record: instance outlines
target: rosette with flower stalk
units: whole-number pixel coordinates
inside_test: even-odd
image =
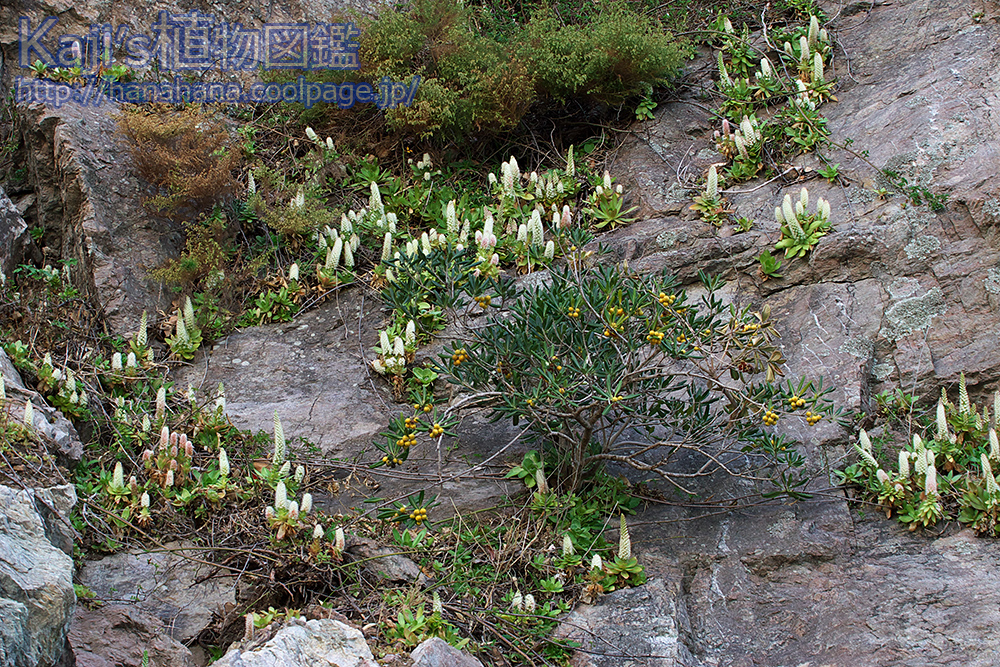
[[[584,209],[593,219],[594,228],[600,229],[607,227],[611,229],[634,222],[635,218],[628,216],[639,209],[635,206],[625,209],[625,202],[623,189],[621,185],[614,185],[614,181],[609,172],[605,171],[603,179],[595,182],[593,192],[587,200],[588,206]]]
[[[638,563],[638,559],[632,555],[631,540],[627,524],[624,514],[620,515],[619,546],[615,559],[610,563],[605,564],[605,571],[614,576],[623,580],[628,581],[633,585],[640,585],[645,582],[645,575],[644,568]]]
[[[140,502],[139,511],[134,520],[136,524],[141,527],[148,527],[152,522],[152,517],[150,508],[151,500],[148,492],[143,491],[140,497]]]
[[[998,514],[1000,514],[1000,487],[997,483],[989,457],[986,453],[982,453],[980,460],[980,480],[970,481],[962,499],[962,507],[958,517],[960,522],[970,525],[979,535],[998,535]]]
[[[105,490],[112,505],[126,502],[130,493],[130,489],[125,483],[123,466],[121,462],[116,462],[111,478],[105,486]]]
[[[830,217],[831,211],[829,203],[822,198],[818,199],[815,212],[810,215],[807,210],[809,196],[806,188],[802,188],[799,200],[792,204],[791,196],[786,194],[782,206],[775,209],[775,215],[781,227],[782,237],[775,246],[776,250],[785,250],[785,258],[801,257],[811,250],[830,229]]]
[[[708,171],[705,190],[694,198],[694,203],[690,206],[691,210],[698,211],[701,219],[716,226],[721,226],[731,211],[726,209],[726,201],[719,193],[718,184],[718,177],[716,165],[711,165]]]
[[[938,487],[936,467],[932,464],[928,464],[926,470],[924,491],[919,502],[916,506],[909,529],[914,530],[920,524],[926,527],[935,523],[944,516]]]
[[[526,223],[519,225],[517,237],[513,247],[513,252],[517,266],[522,273],[529,273],[537,267],[549,264],[554,254],[554,243],[552,247],[552,254],[549,254],[546,248],[545,232],[542,215],[544,210],[539,203],[532,211]]]
[[[407,346],[403,337],[396,335],[390,339],[389,333],[384,330],[379,332],[379,345],[372,349],[378,357],[371,362],[373,369],[381,375],[385,375],[389,377],[394,399],[398,401],[402,400],[405,390],[405,377],[407,369]]]
[[[216,464],[203,471],[191,471],[196,486],[208,500],[217,503],[224,500],[228,495],[239,496],[242,492],[240,486],[232,480],[230,463],[225,448],[220,446]]]
[[[192,399],[192,412],[196,426],[194,438],[198,445],[208,450],[217,450],[220,446],[221,438],[233,428],[225,411],[226,402],[224,385],[221,381],[216,390],[216,394],[213,402],[199,406]]]
[[[287,460],[287,451],[284,430],[277,409],[275,409],[273,419],[273,451],[269,465],[264,461],[257,461],[255,465],[258,477],[271,488],[276,488],[279,481],[294,492],[299,487],[295,479],[291,477],[291,461]],[[249,482],[253,480],[248,478]]]
[[[307,526],[306,518],[311,510],[312,504],[311,494],[307,493],[303,495],[301,503],[288,499],[288,492],[284,481],[279,481],[276,486],[274,504],[265,508],[265,517],[270,527],[276,531],[275,539],[280,542],[287,537],[291,537]]]
[[[175,316],[176,320],[174,337],[165,339],[174,355],[184,360],[189,360],[193,359],[202,342],[202,331],[197,325],[194,308],[190,297],[186,297],[183,309],[178,309]]]
[[[879,484],[878,502],[885,509],[887,519],[891,517],[893,509],[897,509],[905,504],[909,497],[908,480],[904,480],[900,478],[893,479],[884,471],[880,467],[876,471],[876,477]]]
[[[170,432],[169,427],[163,426],[160,432],[160,438],[155,449],[148,449],[143,452],[142,459],[147,469],[147,474],[152,481],[166,490],[174,487],[183,485],[186,481],[191,470],[194,450],[192,444],[184,433]]]
[[[495,221],[490,208],[484,208],[484,223],[483,230],[477,231],[474,237],[476,245],[476,258],[477,262],[476,270],[480,276],[494,278],[499,275],[498,262],[493,261],[494,256],[499,259],[495,252],[498,240],[494,230]]]
[[[147,355],[151,350],[147,345],[148,314],[144,309],[141,315],[137,331],[134,338],[130,340],[130,359],[140,360],[144,363],[148,362]]]

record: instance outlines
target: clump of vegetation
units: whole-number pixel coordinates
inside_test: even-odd
[[[729,212],[726,208],[725,198],[720,195],[717,168],[713,165],[709,167],[705,188],[703,192],[695,197],[694,202],[690,208],[698,212],[701,219],[716,226],[721,225]]]
[[[782,206],[775,209],[775,215],[781,227],[782,237],[775,246],[775,250],[784,250],[786,258],[801,257],[811,250],[830,229],[830,204],[822,198],[817,199],[815,211],[810,214],[807,209],[809,202],[808,190],[802,187],[799,198],[793,206],[790,194],[785,196]]]
[[[536,100],[548,98],[564,101],[572,97],[614,104],[642,95],[649,85],[661,85],[677,72],[687,49],[653,20],[618,3],[577,24],[567,22],[541,8],[523,25],[500,34],[484,32],[471,8],[446,0],[416,0],[398,10],[384,12],[362,29],[360,58],[373,78],[409,81],[415,75],[422,77],[412,104],[387,111],[390,127],[426,137],[439,136],[458,137],[474,133],[506,131],[516,125]]]
[[[559,488],[574,493],[609,461],[662,476],[680,490],[691,493],[690,485],[674,474],[675,460],[689,454],[705,458],[694,478],[722,471],[776,484],[777,492],[794,494],[805,481],[794,473],[804,460],[779,437],[761,428],[775,423],[781,413],[801,417],[811,424],[838,416],[820,383],[778,384],[785,361],[773,341],[777,334],[767,312],[724,306],[715,296],[721,281],[701,276],[710,293],[697,303],[688,303],[686,293],[667,277],[641,277],[611,266],[590,271],[553,270],[550,286],[509,296],[489,327],[477,328],[471,338],[448,345],[437,370],[452,383],[478,393],[498,417],[527,423],[530,439],[550,451]],[[410,447],[397,444],[406,433],[405,424],[382,444],[383,462],[405,460]],[[775,477],[738,470],[747,453],[759,455],[768,467],[784,471]]]
[[[195,107],[191,106],[168,114],[142,109],[129,110],[119,116],[119,127],[130,138],[133,161],[139,175],[156,190],[144,203],[155,212],[182,219],[192,212],[202,212],[232,196],[236,184],[232,173],[239,163],[240,153],[230,145],[230,135],[223,123]]]
[[[185,224],[186,237],[185,249],[178,258],[169,260],[152,272],[153,277],[177,288],[188,288],[203,283],[211,285],[222,282],[227,258],[228,239],[230,235],[226,217],[220,209],[216,208],[211,214],[197,221]]]
[[[855,447],[860,460],[835,473],[841,483],[854,488],[862,499],[873,501],[885,511],[887,518],[894,516],[912,530],[955,519],[972,527],[978,534],[996,536],[1000,531],[997,521],[1000,510],[1000,491],[994,470],[1000,466],[1000,442],[997,435],[997,415],[1000,410],[1000,392],[995,392],[991,406],[985,404],[980,408],[971,402],[963,373],[960,378],[957,404],[951,402],[944,387],[932,417],[925,420],[914,414],[914,397],[900,392],[879,401],[889,421],[883,434],[874,438],[862,429]],[[912,440],[907,440],[905,434],[913,430]]]

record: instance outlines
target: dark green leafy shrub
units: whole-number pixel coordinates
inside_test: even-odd
[[[577,25],[564,25],[554,14],[542,12],[533,17],[521,37],[519,58],[530,65],[529,70],[534,72],[536,93],[540,96],[551,96],[561,100],[583,95],[603,103],[620,104],[630,97],[643,94],[646,84],[661,84],[676,74],[686,54],[685,48],[651,18],[635,13],[622,4],[612,4],[589,22]]]
[[[561,488],[573,492],[610,462],[661,475],[686,493],[695,479],[722,471],[774,483],[767,493],[801,495],[803,459],[779,437],[768,434],[762,426],[774,426],[781,413],[794,414],[811,424],[836,415],[821,386],[808,382],[777,384],[784,365],[767,309],[757,312],[723,305],[715,295],[722,282],[702,276],[710,292],[697,303],[690,303],[672,278],[633,275],[615,267],[604,267],[582,274],[554,268],[550,285],[507,298],[489,326],[476,327],[468,339],[446,347],[438,371],[453,384],[481,395],[477,405],[490,404],[495,418],[527,423],[530,441],[542,444],[558,462],[554,477]],[[379,449],[395,464],[406,460],[406,447],[394,444],[391,437]],[[679,476],[680,459],[698,458],[694,474]],[[746,454],[762,467],[740,468]]]
[[[362,29],[360,57],[374,80],[385,76],[408,83],[415,74],[422,77],[412,104],[387,110],[386,117],[391,127],[428,137],[442,134],[456,136],[485,131],[496,132],[514,128],[537,98],[549,97],[564,101],[579,95],[598,102],[619,104],[629,97],[641,96],[676,73],[686,52],[684,47],[650,19],[617,4],[610,5],[586,23],[566,25],[550,13],[540,12],[525,26],[502,36],[485,34],[472,11],[450,0],[416,0],[399,11],[386,11]]]

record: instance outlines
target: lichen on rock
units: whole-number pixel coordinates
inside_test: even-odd
[[[944,311],[945,300],[942,290],[938,287],[934,287],[922,296],[905,299],[890,307],[885,313],[887,324],[879,331],[880,335],[892,342],[896,341],[916,331],[926,329],[930,324],[933,317],[940,314]]]

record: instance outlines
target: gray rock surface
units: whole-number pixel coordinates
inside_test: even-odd
[[[292,323],[258,326],[231,334],[189,366],[178,368],[173,375],[180,388],[190,384],[212,397],[220,381],[225,385],[227,414],[239,428],[272,432],[274,410],[278,411],[296,462],[302,459],[308,469],[311,456],[294,441],[301,436],[320,448],[323,466],[339,465],[339,476],[325,493],[313,493],[316,506],[334,513],[348,511],[373,495],[392,499],[429,486],[428,475],[438,475],[439,451],[424,438],[411,451],[405,475],[388,469],[370,469],[377,452],[371,443],[399,413],[413,408],[392,401],[387,382],[368,366],[374,357],[371,351],[386,320],[381,305],[356,288],[348,288],[316,309],[296,318]],[[502,450],[519,431],[503,428],[476,417],[465,420],[458,428],[459,440],[446,439],[440,452],[443,483],[433,490],[441,503],[434,517],[448,516],[458,509],[476,509],[487,507],[519,488],[514,484],[495,480],[485,483],[472,468]],[[501,472],[506,458],[525,448],[508,448],[479,470]]]
[[[134,604],[140,609],[160,619],[174,639],[184,641],[195,637],[211,623],[213,615],[229,604],[235,604],[235,583],[228,573],[185,558],[182,553],[197,557],[198,549],[189,549],[175,553],[170,551],[150,553],[118,553],[100,560],[86,562],[80,571],[79,580],[94,592],[100,601]],[[167,544],[168,548],[182,549],[191,545]]]
[[[662,506],[644,512],[633,531],[633,544],[652,579],[649,585],[605,596],[596,607],[579,609],[565,621],[562,632],[590,638],[587,645],[603,655],[627,646],[661,657],[662,662],[636,662],[659,665],[798,665],[803,663],[841,665],[991,665],[999,648],[996,630],[1000,625],[997,565],[1000,553],[994,541],[978,539],[969,530],[935,539],[874,517],[850,516],[842,501],[815,501],[793,505],[756,508],[727,516],[697,518],[694,511]],[[645,638],[660,636],[677,639],[676,649],[654,651]],[[579,655],[576,664],[619,664]],[[664,628],[665,632],[642,631],[643,622],[648,628]]]
[[[688,650],[687,643],[690,630],[683,598],[661,579],[653,579],[643,586],[619,590],[606,595],[593,605],[581,605],[563,620],[556,634],[560,638],[579,642],[581,647],[573,659],[573,667],[617,667],[621,665],[643,665],[647,667],[692,667],[698,663]]]
[[[274,632],[266,632],[260,639],[245,642],[229,650],[226,655],[212,665],[219,667],[287,667],[293,665],[300,667],[378,667],[361,631],[337,620],[329,619],[314,619],[307,621],[292,622]]]
[[[482,667],[482,662],[455,648],[439,637],[433,637],[424,641],[411,652],[414,667]]]
[[[79,536],[76,530],[69,521],[70,512],[77,502],[76,486],[68,484],[60,486],[41,489],[34,489],[35,503],[36,509],[42,519],[47,539],[56,547],[72,558],[74,542]]]
[[[227,414],[240,426],[271,431],[274,411],[278,410],[287,440],[303,436],[332,456],[352,455],[361,443],[368,444],[392,416],[392,406],[372,384],[382,379],[371,377],[364,361],[372,358],[369,341],[378,339],[376,330],[384,316],[380,302],[363,296],[361,290],[349,290],[289,323],[260,326],[234,333],[217,343],[212,351],[189,367],[180,369],[174,374],[181,387],[191,383],[212,395],[220,381],[225,385]]]
[[[22,263],[30,254],[31,238],[29,234],[27,225],[21,216],[20,212],[7,195],[2,187],[0,187],[0,269],[6,278],[11,278],[15,267]]]
[[[375,576],[390,582],[408,582],[422,585],[428,580],[414,561],[398,553],[398,549],[390,547],[381,547],[371,540],[354,538],[347,544],[346,551],[352,558],[364,560],[364,567]]]
[[[94,609],[77,606],[70,629],[69,638],[77,667],[143,667],[143,656],[148,654],[148,667],[194,667],[196,663],[187,647],[168,636],[162,622],[157,618],[129,605],[107,605]]]
[[[46,522],[38,511],[34,490],[17,490],[0,485],[0,664],[4,667],[49,667],[62,664],[67,644],[67,635],[75,602],[72,558],[51,543],[46,534]]]
[[[793,159],[799,170],[785,181],[742,183],[726,196],[737,214],[756,221],[751,233],[718,232],[687,212],[684,192],[715,161],[709,118],[688,100],[667,104],[656,121],[638,126],[640,136],[621,155],[619,166],[637,186],[648,218],[611,234],[617,253],[641,271],[672,270],[690,285],[702,269],[730,278],[727,297],[742,303],[769,304],[775,314],[791,375],[823,376],[843,407],[870,410],[873,394],[899,385],[926,397],[955,382],[964,370],[973,394],[992,392],[1000,379],[1000,261],[996,227],[1000,219],[1000,183],[993,174],[1000,143],[997,120],[998,12],[990,5],[980,17],[966,5],[905,0],[873,3],[822,2],[838,44],[838,102],[822,106],[835,141],[851,139],[876,167],[896,169],[913,183],[951,196],[943,213],[910,203],[900,192],[881,200],[873,189],[887,185],[874,169],[850,153],[833,148],[825,153],[847,179],[839,186],[814,177],[819,163],[812,155]],[[731,667],[813,665],[995,665],[1000,627],[997,543],[948,526],[942,534],[913,533],[870,512],[851,514],[842,498],[822,494],[814,501],[700,516],[697,509],[660,505],[649,508],[634,521],[633,546],[652,580],[644,590],[619,591],[570,616],[560,632],[578,634],[596,654],[578,653],[575,664],[698,665]],[[782,261],[783,279],[762,281],[756,257],[781,235],[772,213],[786,193],[796,196],[803,185],[832,203],[834,230],[804,259]],[[843,443],[847,433],[828,425],[796,432],[816,466],[836,461],[843,450],[815,445]],[[712,487],[715,499],[745,491],[734,481]],[[655,650],[650,642],[659,635],[668,638],[667,650]],[[714,68],[706,59],[699,74],[705,78]]]
[[[30,182],[35,192],[37,223],[46,229],[46,237],[57,240],[47,253],[59,258],[78,260],[70,272],[74,285],[106,306],[108,323],[117,332],[126,334],[134,331],[142,311],[169,307],[169,299],[160,285],[149,280],[146,273],[178,253],[183,246],[183,234],[179,224],[153,221],[141,206],[139,183],[133,171],[126,141],[112,116],[120,110],[113,103],[97,107],[68,104],[56,109],[37,104],[19,106],[17,130],[23,140]]]
[[[973,389],[993,389],[1000,378],[1000,274],[995,225],[1000,221],[1000,184],[992,175],[1000,144],[996,118],[998,95],[992,80],[999,60],[992,47],[1000,36],[993,8],[979,18],[965,5],[911,0],[891,3],[823,3],[828,15],[838,17],[828,27],[849,57],[835,60],[839,101],[821,106],[835,141],[854,140],[852,147],[877,167],[894,169],[917,185],[951,197],[941,214],[908,202],[901,192],[882,201],[874,192],[885,180],[861,159],[839,148],[823,151],[831,163],[839,163],[844,185],[833,185],[815,175],[820,164],[812,154],[793,159],[799,170],[775,181],[739,184],[727,197],[736,215],[754,219],[754,229],[747,233],[718,232],[678,203],[703,177],[709,163],[722,161],[713,148],[711,120],[688,99],[666,104],[656,121],[637,126],[638,138],[627,143],[615,168],[634,184],[648,218],[612,234],[611,243],[640,272],[668,269],[690,284],[701,269],[728,277],[737,302],[768,302],[776,316],[791,374],[821,375],[838,389],[837,399],[847,408],[867,407],[871,394],[901,383],[927,396],[965,372]],[[797,197],[802,186],[831,202],[833,229],[805,259],[782,260],[783,279],[761,281],[756,257],[781,237],[773,211],[787,193]],[[706,58],[692,75],[699,86],[710,86],[714,65]],[[819,441],[837,437],[836,432],[819,430],[811,437]]]

